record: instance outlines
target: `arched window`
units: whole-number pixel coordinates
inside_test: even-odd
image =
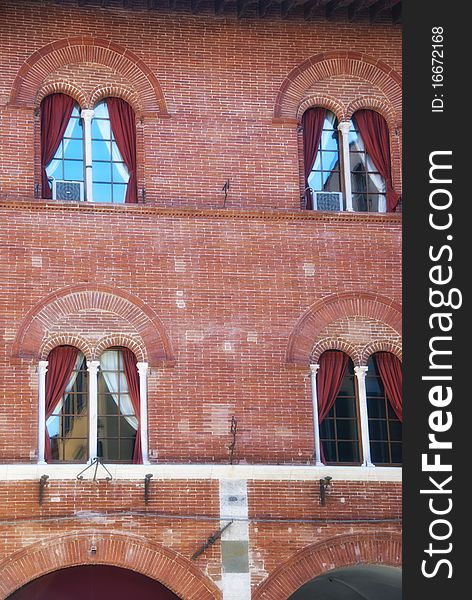
[[[41,143],[42,197],[77,201],[84,200],[105,203],[137,203],[136,163],[136,137],[134,112],[126,102],[118,98],[109,98],[101,102],[92,110],[79,108],[72,98],[64,94],[53,94],[43,99],[41,106]]]
[[[402,465],[402,423],[394,409],[394,405],[387,395],[379,367],[379,362],[383,357],[388,361],[383,368],[388,370],[390,362],[400,362],[393,355],[385,356],[389,353],[377,353],[370,357],[367,364],[368,368],[365,381],[366,385],[367,409],[368,416],[371,459],[374,464],[381,465]],[[387,386],[391,386],[396,374],[392,371],[384,374],[388,378]],[[390,394],[397,396],[402,382],[398,382],[395,390],[390,387]]]
[[[106,351],[100,356],[100,368],[98,376],[98,440],[97,455],[106,462],[133,462],[138,426],[137,408],[139,411],[139,397],[132,398],[133,391],[139,391],[138,373],[134,356],[128,349],[114,348]],[[125,364],[127,357],[131,368],[127,371]]]
[[[55,461],[76,462],[99,459],[105,462],[148,463],[147,422],[147,362],[138,362],[133,352],[125,347],[110,348],[103,352],[99,361],[93,360],[88,361],[78,349],[72,346],[58,346],[50,352],[47,360],[40,361],[38,370],[39,380],[38,459],[39,463]]]
[[[85,356],[73,347],[62,346],[54,349],[49,356],[49,368],[46,380],[47,392],[47,417],[46,425],[49,444],[46,444],[48,458],[52,461],[83,462],[88,458],[88,381]]]
[[[371,110],[360,110],[355,113],[350,121],[339,122],[332,112],[320,107],[307,109],[302,118],[304,163],[305,175],[304,207],[308,209],[338,211],[391,212],[395,210],[400,195],[393,189],[391,169],[390,144],[388,126],[382,116]]]
[[[327,464],[361,464],[359,417],[353,361],[341,352],[335,351],[327,351],[320,358],[320,371],[318,375],[318,399],[320,410],[320,437],[323,462]],[[336,363],[332,362],[331,358],[335,359]]]
[[[313,398],[315,456],[316,464],[336,464],[398,466],[402,464],[402,381],[401,364],[398,358],[387,352],[378,352],[369,358],[367,365],[354,367],[352,360],[343,352],[336,350],[329,350],[320,355],[319,364],[311,365]]]

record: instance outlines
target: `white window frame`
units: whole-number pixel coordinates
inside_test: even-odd
[[[89,383],[88,396],[89,406],[89,455],[88,464],[97,458],[98,438],[98,409],[98,374],[101,362],[97,360],[86,361]],[[149,464],[148,439],[147,383],[149,368],[148,362],[137,362],[137,368],[139,376],[140,392],[140,403],[139,426],[143,464]],[[48,364],[48,360],[40,360],[38,366],[38,464],[46,464],[45,455],[46,415],[45,406],[45,383]]]

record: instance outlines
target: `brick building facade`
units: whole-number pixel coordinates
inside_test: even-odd
[[[379,351],[401,359],[401,202],[394,212],[305,210],[303,200],[305,184],[303,114],[312,107],[323,107],[344,124],[360,109],[380,113],[388,127],[392,186],[401,193],[401,28],[393,20],[399,3],[352,2],[260,3],[171,3],[170,8],[154,1],[0,1],[0,192],[2,271],[0,374],[0,598],[15,598],[15,591],[61,569],[90,565],[117,567],[147,576],[183,599],[286,600],[303,586],[332,570],[357,565],[400,568],[401,469],[396,459],[372,465],[364,386],[367,362]],[[42,198],[42,101],[53,93],[71,96],[79,111],[90,111],[109,96],[124,99],[135,115],[137,203],[74,202]],[[139,462],[110,460],[78,475],[93,458],[93,378],[104,368],[100,358],[110,347],[131,349],[139,369],[139,430],[144,451]],[[88,430],[84,460],[47,460],[44,447],[44,384],[51,376],[51,351],[68,345],[85,357]],[[349,356],[356,399],[359,456],[357,460],[321,462],[315,432],[317,364],[333,349]],[[212,534],[231,520],[232,524],[196,558],[192,558]],[[322,499],[320,479],[333,478]]]

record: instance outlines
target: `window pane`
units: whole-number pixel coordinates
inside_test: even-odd
[[[367,401],[368,413],[369,418],[386,418],[385,406],[385,402],[384,398],[377,398],[367,397]]]
[[[354,377],[352,377],[348,375],[347,374],[344,378],[338,395],[341,396],[355,396],[355,390]]]
[[[366,170],[364,165],[365,159],[363,153],[355,152],[350,151],[350,162],[351,172],[363,172]]]
[[[83,127],[81,119],[77,118],[72,118],[65,132],[65,137],[77,139],[82,140],[83,138]]]
[[[68,461],[78,461],[82,462],[86,461],[88,456],[87,439],[69,439],[63,441],[63,460]]]
[[[320,191],[323,189],[322,178],[322,174],[319,172],[312,172],[309,177],[308,179],[308,183],[311,188],[316,191]]]
[[[374,464],[390,464],[390,459],[388,451],[388,444],[384,442],[371,442],[371,457]]]
[[[402,439],[402,424],[398,421],[389,421],[390,439],[394,441],[401,441]]]
[[[392,459],[392,463],[399,464],[403,463],[402,462],[402,444],[396,442],[391,444]]]
[[[335,435],[334,420],[326,417],[320,425],[320,437],[323,439],[334,439]]]
[[[92,155],[94,160],[100,160],[111,161],[111,142],[107,141],[92,141]]]
[[[64,179],[71,181],[83,181],[84,177],[84,170],[82,161],[68,160],[64,160]]]
[[[109,117],[107,105],[106,101],[104,101],[97,104],[94,108],[94,117],[99,118],[107,118]]]
[[[324,176],[323,181],[323,191],[330,191],[337,192],[341,191],[340,184],[340,177],[338,172],[332,172],[330,173],[323,173]]]
[[[108,393],[99,393],[97,400],[98,406],[98,414],[101,416],[112,415],[119,416],[119,411],[117,403],[114,400],[112,395]],[[99,384],[99,390],[103,387]],[[98,378],[102,377],[100,373]]]
[[[368,396],[383,396],[383,390],[381,386],[380,380],[379,378],[367,375],[366,380],[366,392]]]
[[[133,458],[134,449],[135,443],[135,439],[120,439],[120,460],[130,462],[132,462]]]
[[[120,417],[110,416],[98,416],[98,428],[99,432],[98,435],[100,439],[111,437],[117,437],[119,434],[119,423]]]
[[[358,442],[347,442],[343,441],[338,443],[339,462],[360,463],[359,454]]]
[[[119,460],[119,443],[118,439],[105,439],[101,438],[103,439],[99,439],[98,446],[99,456],[105,461],[115,461]]]
[[[357,439],[357,423],[355,420],[347,419],[337,419],[336,421],[337,435],[338,439],[347,440],[353,440]]]
[[[93,176],[93,182],[104,182],[108,183],[112,181],[111,178],[111,163],[107,162],[99,162],[93,161],[93,166],[92,170]]]
[[[338,397],[336,400],[336,413],[337,417],[356,417],[356,409],[355,398],[351,397]]]
[[[124,163],[113,163],[112,168],[113,182],[118,183],[122,183],[127,184],[129,180],[129,175],[128,170]]]
[[[95,202],[110,203],[112,199],[111,195],[112,189],[111,184],[99,183],[93,183],[93,198]]]
[[[111,140],[111,129],[109,120],[105,120],[94,118],[92,121],[91,134],[93,140]],[[95,115],[96,117],[96,110]]]
[[[83,160],[83,145],[82,140],[68,140],[64,143],[65,153],[65,158],[70,159],[76,159]]]
[[[337,462],[336,451],[336,446],[335,442],[329,442],[323,441],[322,446],[324,454],[324,458],[326,462]]]
[[[333,152],[323,151],[322,156],[322,160],[323,170],[327,171],[331,171],[335,168],[339,171],[339,157],[337,152]]]
[[[360,212],[364,212],[367,211],[368,204],[367,203],[367,198],[364,194],[354,193],[354,191],[352,197],[353,203],[353,207],[354,211]]]
[[[371,440],[378,440],[376,441],[383,440],[381,441],[387,440],[387,425],[386,421],[382,420],[369,420],[369,435]]]
[[[383,179],[380,174],[376,173],[369,173],[367,180],[367,191],[374,194],[381,193],[385,193],[385,184]]]
[[[126,190],[127,186],[124,184],[114,184],[113,187],[113,202],[116,203],[123,203],[125,202]]]

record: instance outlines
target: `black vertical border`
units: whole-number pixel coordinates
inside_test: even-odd
[[[472,446],[468,440],[472,437],[471,416],[472,395],[467,384],[472,365],[469,356],[469,340],[472,330],[469,295],[467,291],[468,274],[472,272],[472,230],[469,231],[472,199],[471,124],[470,110],[472,73],[471,63],[472,22],[469,3],[456,1],[418,0],[403,0],[404,35],[403,60],[404,71],[403,164],[404,211],[403,216],[404,411],[405,456],[404,461],[404,506],[403,597],[407,600],[446,600],[471,596],[467,579],[470,550],[469,538],[472,534],[472,524],[470,518],[469,464],[472,458]],[[441,261],[444,266],[451,265],[454,277],[448,287],[459,288],[463,295],[463,306],[458,309],[439,309],[452,313],[452,371],[453,401],[446,410],[451,410],[453,418],[452,430],[437,438],[454,442],[452,450],[442,452],[442,462],[452,462],[452,473],[436,473],[438,482],[452,474],[452,495],[435,495],[438,507],[446,505],[446,498],[452,498],[453,510],[443,517],[431,514],[428,504],[430,496],[420,494],[420,489],[434,489],[428,478],[436,474],[422,472],[421,455],[428,451],[428,416],[435,408],[428,402],[428,392],[433,383],[422,381],[421,376],[429,374],[429,340],[434,333],[429,327],[428,316],[435,311],[429,304],[429,270],[433,264],[428,256],[429,247],[439,248],[449,243],[453,252],[452,262]],[[452,185],[446,186],[453,194],[451,231],[439,232],[431,228],[428,222],[430,210],[429,195],[435,186],[429,183],[429,156],[432,151],[452,150]],[[444,88],[435,90],[432,86],[432,34],[434,26],[444,29]],[[452,537],[443,541],[432,540],[429,531],[431,522],[439,518],[449,519],[453,528]],[[434,577],[428,578],[421,573],[422,561],[428,560],[426,570],[432,572],[441,558],[449,560],[452,566],[452,579],[448,566],[442,563]],[[431,109],[434,93],[443,94],[444,112],[435,114]],[[439,552],[429,556],[425,551],[431,542],[435,550],[444,550],[452,544],[451,552]],[[436,533],[446,532],[445,526],[435,528]],[[453,240],[446,240],[446,235],[452,235]]]

